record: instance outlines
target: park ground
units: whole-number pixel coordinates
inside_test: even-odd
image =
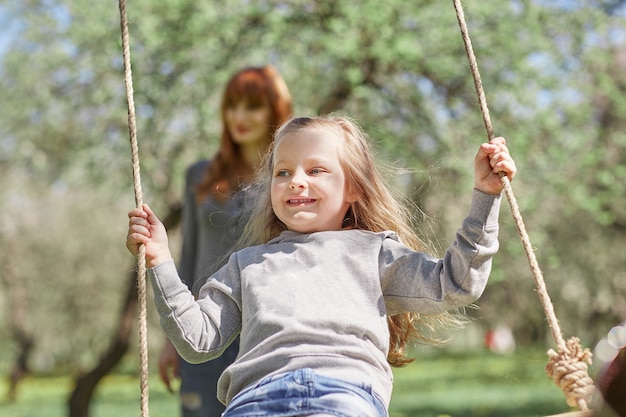
[[[421,349],[416,352],[417,360],[404,368],[395,369],[395,384],[389,417],[541,417],[570,411],[560,390],[546,375],[544,369],[547,359],[546,350],[532,349],[503,354],[496,354],[484,349],[471,350]],[[66,401],[72,386],[72,379],[65,375],[34,375],[26,378],[21,384],[17,402],[9,403],[4,399],[0,399],[0,415],[9,417],[67,417]],[[139,379],[135,371],[124,369],[105,378],[95,396],[91,411],[92,417],[135,417],[140,415],[140,402]],[[178,403],[176,395],[168,393],[159,381],[155,371],[151,371],[149,383],[149,414],[153,417],[172,417],[177,415]],[[0,388],[2,393],[6,392],[6,381],[1,381]]]

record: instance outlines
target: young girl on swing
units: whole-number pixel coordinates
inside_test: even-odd
[[[237,359],[221,376],[218,389],[220,400],[227,405],[224,417],[263,416],[317,416],[370,417],[386,416],[392,389],[392,367],[411,362],[403,353],[410,336],[417,336],[417,322],[424,317],[436,317],[472,303],[481,296],[489,276],[492,256],[497,252],[498,216],[502,186],[500,172],[512,180],[517,170],[502,137],[480,146],[474,161],[475,184],[469,214],[441,260],[423,252],[423,246],[411,228],[410,213],[392,196],[376,167],[364,133],[352,120],[340,117],[293,118],[276,131],[275,142],[260,175],[257,205],[242,240],[248,246],[232,254],[227,264],[207,280],[196,299],[180,281],[169,251],[165,228],[148,206],[129,211],[128,249],[136,255],[140,244],[146,245],[146,262],[163,328],[181,355],[191,362],[202,362],[217,356],[240,334],[240,350]]]

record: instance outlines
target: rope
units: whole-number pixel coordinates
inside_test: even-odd
[[[139,158],[136,131],[135,108],[134,103],[128,29],[125,0],[119,0],[119,4],[123,53],[125,73],[125,81],[128,111],[128,118],[134,190],[136,207],[140,208],[143,204],[143,198],[141,186]],[[139,326],[140,352],[140,372],[141,408],[141,417],[149,417],[148,404],[148,357],[147,338],[146,277],[145,254],[145,246],[141,245],[137,256],[138,266],[138,280]]]
[[[524,248],[535,280],[537,292],[542,303],[552,335],[558,349],[558,353],[551,349],[547,352],[550,358],[545,370],[553,380],[565,393],[568,405],[577,406],[584,412],[594,390],[593,380],[587,375],[587,368],[591,361],[591,352],[581,347],[577,338],[571,338],[565,342],[540,269],[533,250],[515,197],[509,179],[501,173],[500,177]],[[453,0],[473,79],[488,139],[490,142],[494,137],[493,129],[482,84],[460,0]]]
[[[581,410],[587,410],[580,407],[586,405],[583,399],[590,398],[594,390],[593,380],[588,376],[587,371],[588,365],[591,365],[591,353],[588,349],[584,349],[580,346],[578,338],[573,337],[567,340],[567,350],[561,350],[557,352],[551,349],[547,352],[550,358],[546,367],[546,371],[565,394],[567,399],[567,404],[573,407],[578,405]]]

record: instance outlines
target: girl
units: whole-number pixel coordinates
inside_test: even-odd
[[[187,168],[182,219],[182,232],[183,242],[178,268],[181,280],[192,290],[201,287],[200,278],[210,270],[216,271],[242,231],[235,220],[244,204],[244,194],[238,191],[253,179],[253,174],[258,167],[272,140],[272,135],[278,126],[287,120],[292,111],[291,97],[285,83],[279,73],[271,66],[244,68],[233,75],[227,84],[222,95],[221,108],[222,133],[219,149],[211,160],[200,160]],[[190,364],[180,359],[171,342],[166,339],[159,361],[160,376],[171,392],[171,376],[181,376],[180,394],[182,417],[212,417],[220,415],[224,410],[224,405],[217,400],[217,381],[224,369],[234,361],[238,351],[238,342],[233,343],[219,358],[200,364]]]
[[[496,253],[501,184],[499,172],[512,179],[517,170],[502,137],[481,145],[475,158],[475,187],[469,214],[442,260],[421,252],[419,240],[411,230],[407,212],[395,201],[375,167],[372,152],[362,131],[350,119],[337,117],[293,118],[277,131],[273,148],[260,175],[258,203],[242,240],[247,244],[256,244],[233,253],[228,262],[203,285],[197,301],[179,280],[168,248],[165,228],[148,206],[130,211],[127,247],[135,255],[140,244],[145,244],[147,265],[162,326],[183,357],[198,363],[219,355],[240,333],[241,341],[238,359],[220,376],[218,396],[227,406],[224,417],[261,416],[311,416],[370,417],[386,416],[392,389],[392,366],[409,362],[402,352],[410,336],[414,335],[416,314],[435,315],[470,304],[483,293],[490,270],[492,256]]]

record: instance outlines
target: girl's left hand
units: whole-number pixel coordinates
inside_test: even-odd
[[[502,137],[496,137],[488,143],[483,143],[476,154],[474,170],[475,178],[475,188],[488,194],[500,194],[503,188],[502,182],[500,178],[500,172],[507,176],[509,180],[513,179],[516,173],[516,165],[510,154],[506,145],[506,140]]]

